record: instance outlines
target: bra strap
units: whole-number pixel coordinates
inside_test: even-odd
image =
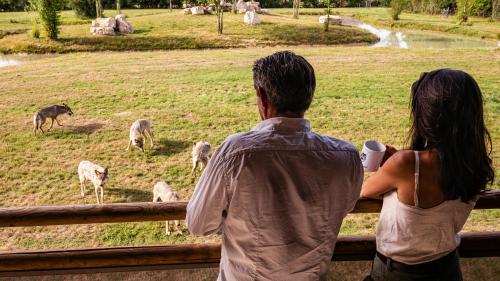
[[[419,184],[419,156],[418,151],[414,151],[415,157],[415,182],[414,201],[414,205],[417,207],[419,207],[419,200],[418,196]]]

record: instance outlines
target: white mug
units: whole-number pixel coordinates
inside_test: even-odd
[[[361,152],[360,156],[364,171],[370,172],[374,172],[378,170],[383,159],[386,149],[385,145],[374,140],[370,140],[365,143]]]

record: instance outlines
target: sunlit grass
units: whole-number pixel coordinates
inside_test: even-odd
[[[252,82],[251,65],[255,59],[278,50],[278,48],[245,49],[198,51],[77,53],[65,55],[41,57],[23,64],[0,69],[0,111],[2,115],[0,137],[0,207],[82,204],[95,203],[96,199],[92,189],[82,198],[79,191],[77,168],[79,161],[86,159],[110,167],[110,180],[105,189],[105,203],[152,201],[151,188],[157,181],[166,180],[185,201],[189,199],[194,187],[194,179],[190,177],[190,152],[193,141],[206,140],[216,146],[228,135],[250,129],[259,121]],[[500,142],[500,115],[499,54],[497,50],[406,50],[353,47],[333,47],[311,48],[290,48],[306,57],[315,67],[318,86],[312,106],[307,115],[317,132],[353,142],[359,149],[365,140],[374,139],[403,148],[409,123],[408,96],[411,83],[419,77],[420,72],[442,67],[462,69],[476,77],[485,97],[486,119],[494,144],[493,160],[496,171],[500,171],[498,146]],[[0,249],[82,247],[109,245],[200,242],[206,239],[185,235],[178,237],[163,237],[164,224],[160,222],[63,227],[9,228],[0,230]],[[32,136],[32,114],[45,105],[67,102],[75,113],[74,117],[61,117],[63,125],[44,136]],[[137,150],[126,152],[129,125],[138,118],[150,118],[156,134],[157,146],[142,153]],[[378,214],[349,215],[343,226],[341,234],[373,234]],[[464,228],[468,231],[498,230],[499,210],[475,211]],[[499,188],[498,179],[493,188]]]

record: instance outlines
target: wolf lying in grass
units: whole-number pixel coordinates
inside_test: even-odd
[[[153,188],[153,202],[158,202],[159,198],[163,202],[176,202],[180,200],[180,198],[177,193],[173,191],[167,183],[163,181],[156,183]],[[174,220],[173,223],[174,228],[176,233],[182,233],[182,232],[179,228],[180,224],[180,220]],[[171,235],[170,226],[172,222],[173,221],[166,221],[166,235]]]
[[[199,164],[201,169],[202,169],[207,165],[210,155],[211,149],[211,145],[207,142],[203,141],[199,141],[199,142],[193,144],[192,155],[192,159],[193,165],[191,173],[191,177],[195,175],[196,168],[197,168]]]
[[[97,204],[103,204],[103,189],[104,185],[109,179],[108,169],[100,166],[89,161],[81,161],[78,167],[78,172],[81,190],[81,196],[83,197],[85,194],[85,181],[89,180],[93,183],[97,199]],[[98,192],[98,191],[100,191],[100,197]]]
[[[34,133],[36,136],[37,130],[41,130],[43,135],[45,133],[42,127],[45,123],[47,118],[51,118],[51,123],[49,129],[46,131],[49,132],[53,126],[54,120],[60,126],[62,126],[57,119],[58,115],[67,114],[72,117],[73,113],[69,106],[63,103],[62,105],[54,105],[46,107],[40,110],[35,113],[33,119],[34,129]]]
[[[132,144],[137,147],[143,152],[144,152],[144,144],[146,136],[145,135],[145,131],[148,134],[151,142],[151,147],[154,147],[154,141],[153,130],[149,121],[144,119],[142,119],[134,122],[130,128],[130,132],[129,136],[130,138],[128,146],[126,150],[128,151],[129,149],[131,144]]]

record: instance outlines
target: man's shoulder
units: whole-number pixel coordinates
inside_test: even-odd
[[[351,143],[347,141],[339,139],[333,137],[312,132],[311,134],[312,134],[320,146],[324,147],[326,149],[324,150],[339,151],[346,151],[351,152],[358,153],[358,151],[356,147]]]

